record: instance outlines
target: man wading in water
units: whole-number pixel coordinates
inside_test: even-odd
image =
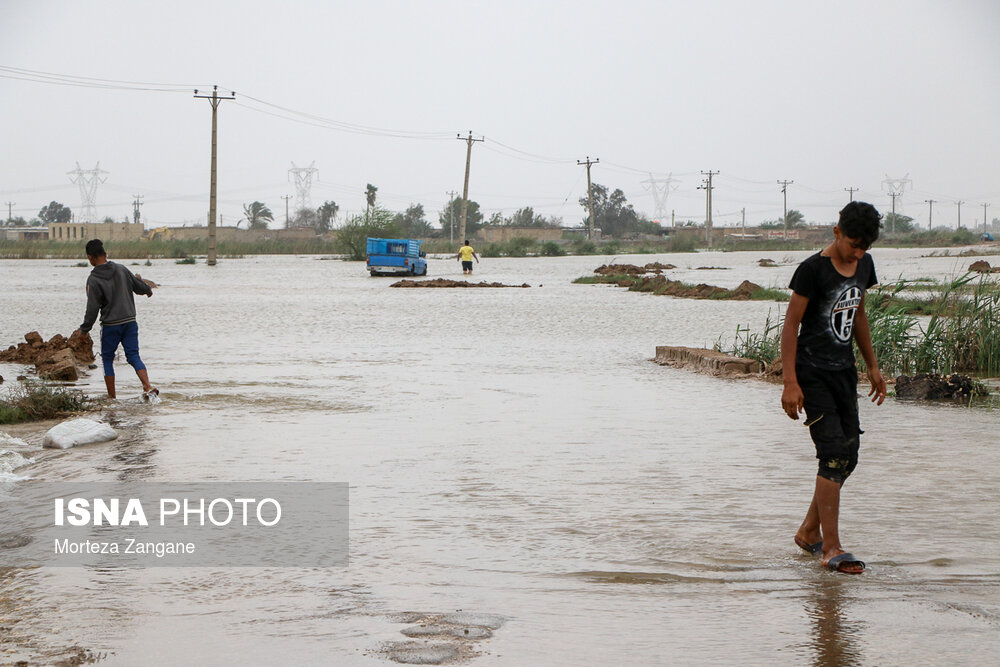
[[[93,239],[86,244],[86,253],[93,268],[86,283],[87,303],[85,319],[79,330],[85,334],[91,330],[99,312],[102,328],[100,340],[106,387],[109,398],[116,398],[115,375],[113,362],[119,343],[123,347],[127,361],[134,368],[143,388],[143,399],[148,402],[155,399],[160,392],[150,384],[146,368],[139,355],[138,330],[133,293],[152,297],[152,288],[134,275],[125,266],[109,261],[101,239]]]
[[[809,553],[822,556],[822,564],[833,571],[856,574],[864,572],[865,564],[842,548],[838,530],[840,493],[843,483],[854,470],[858,460],[860,428],[857,395],[857,375],[852,340],[856,343],[864,359],[871,388],[868,394],[880,406],[885,399],[886,387],[873,350],[869,325],[864,308],[865,290],[877,283],[873,260],[866,252],[878,238],[881,216],[872,205],[853,201],[841,211],[833,242],[822,251],[804,260],[795,271],[789,287],[793,290],[781,337],[784,387],[781,406],[791,419],[797,420],[803,409],[819,462],[814,494],[807,513],[795,537],[795,543]]]

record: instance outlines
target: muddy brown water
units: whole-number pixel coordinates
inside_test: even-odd
[[[1000,578],[997,410],[888,400],[881,408],[862,401],[862,463],[844,490],[842,541],[871,568],[860,578],[827,573],[791,543],[808,501],[816,464],[806,430],[783,415],[776,385],[714,378],[650,363],[656,345],[707,346],[784,309],[773,303],[691,301],[570,282],[611,261],[674,263],[669,278],[734,287],[746,278],[765,287],[784,286],[804,251],[608,257],[483,259],[472,279],[533,286],[522,290],[395,290],[357,264],[306,257],[260,257],[181,266],[167,259],[134,269],[160,284],[153,298],[138,300],[142,355],[164,400],[154,407],[140,406],[135,376],[119,361],[119,441],[64,451],[40,450],[38,427],[0,428],[29,442],[19,452],[35,461],[5,476],[2,489],[37,480],[60,481],[347,481],[351,486],[350,566],[325,569],[152,568],[148,569],[19,568],[0,571],[0,661],[50,664],[73,657],[110,665],[241,664],[375,665],[429,658],[475,665],[714,664],[986,664],[1000,652]],[[68,261],[0,261],[0,344],[15,343],[28,331],[69,334],[83,318],[85,270]],[[875,249],[880,277],[948,277],[967,267],[968,258],[919,258],[923,251]],[[457,262],[431,258],[429,276],[463,279]],[[86,391],[100,392],[99,371],[80,381]],[[1,366],[0,375],[13,379],[19,367]],[[781,266],[759,267],[762,256]]]

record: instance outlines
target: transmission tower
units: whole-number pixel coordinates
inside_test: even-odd
[[[883,186],[887,186],[888,190],[890,194],[901,194],[905,189],[907,185],[912,186],[912,180],[908,178],[908,173],[903,179],[894,179],[887,176],[882,182]]]
[[[318,169],[314,167],[315,162],[313,161],[308,168],[298,168],[292,161],[292,167],[289,171],[290,178],[294,176],[294,181],[296,189],[296,211],[311,208],[311,188],[313,175],[318,173]]]
[[[100,175],[110,173],[100,169],[98,162],[93,170],[83,170],[77,161],[75,170],[66,173],[72,177],[71,181],[79,186],[81,198],[81,211],[78,217],[78,222],[89,223],[97,222],[96,201],[96,191],[99,184],[107,181]]]
[[[671,190],[675,190],[680,186],[671,184],[681,182],[672,178],[672,171],[666,179],[655,179],[651,172],[648,179],[641,182],[645,187],[644,189],[651,190],[654,198],[655,214],[656,221],[659,222],[666,216],[668,195]]]

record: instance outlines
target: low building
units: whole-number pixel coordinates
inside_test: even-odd
[[[9,227],[0,229],[0,238],[11,241],[40,240],[47,240],[49,237],[49,229],[46,227]]]
[[[106,242],[111,241],[134,241],[142,239],[145,230],[142,223],[116,222],[84,223],[72,222],[65,223],[48,223],[48,240],[60,242],[85,242],[96,238]]]

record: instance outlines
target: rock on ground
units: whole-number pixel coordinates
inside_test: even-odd
[[[36,331],[25,334],[25,343],[21,343],[16,346],[11,346],[6,350],[0,352],[0,361],[24,364],[36,364],[63,349],[71,349],[75,358],[78,363],[89,363],[95,360],[93,352],[93,340],[90,335],[77,330],[68,338],[58,334],[54,335],[48,342],[44,342],[40,334]]]

